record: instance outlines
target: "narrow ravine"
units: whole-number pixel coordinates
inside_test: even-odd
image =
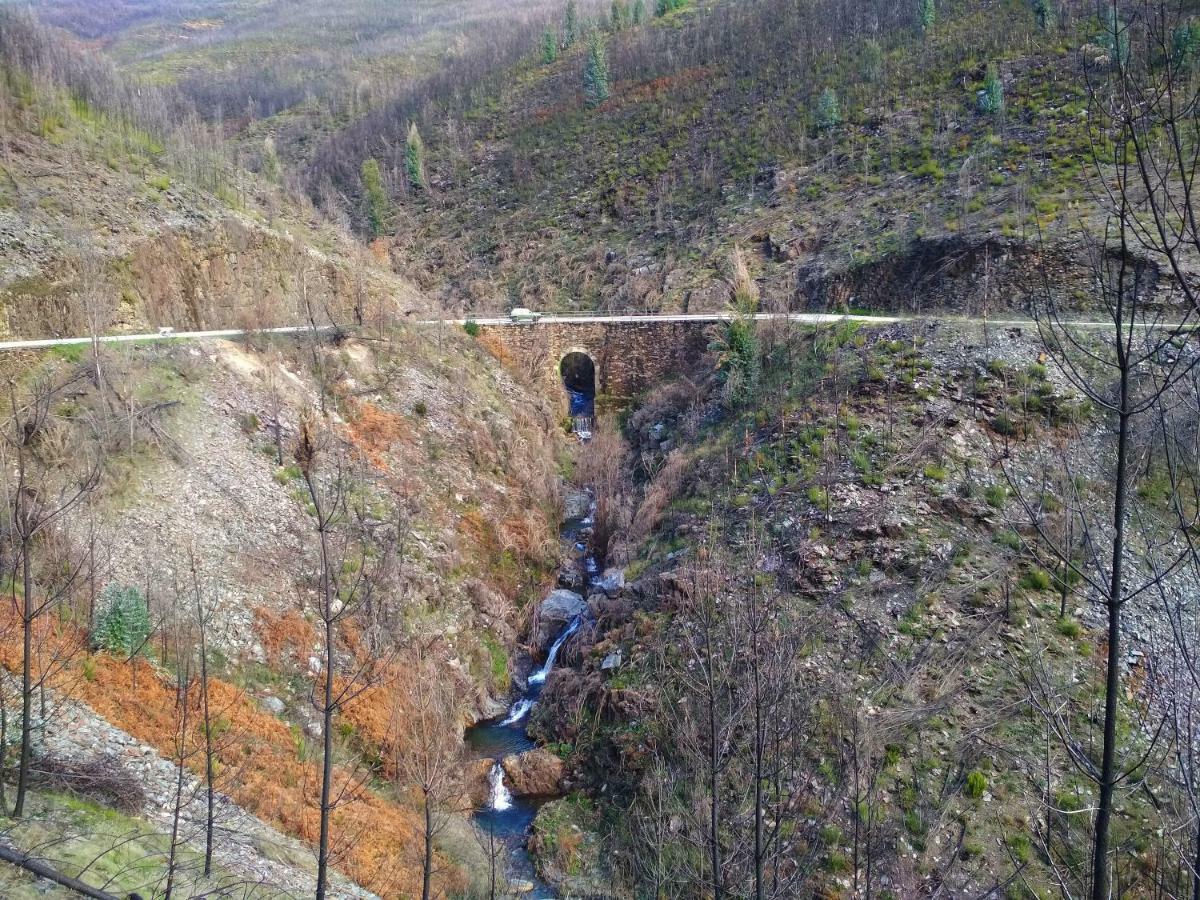
[[[493,760],[487,803],[476,812],[477,822],[507,848],[507,873],[510,885],[533,889],[524,891],[525,896],[549,900],[557,896],[551,888],[539,879],[526,846],[533,821],[541,805],[554,797],[515,797],[505,783],[501,761],[506,755],[523,753],[539,746],[528,736],[527,723],[550,673],[556,665],[562,648],[584,623],[583,616],[575,616],[563,627],[549,647],[544,663],[527,677],[524,690],[513,684],[510,709],[505,716],[479,723],[466,731],[465,739],[472,757]],[[593,505],[589,494],[579,490],[568,500],[567,509],[577,511],[563,522],[559,533],[570,550],[571,565],[581,568],[585,586],[592,586],[598,566],[588,550],[588,537],[592,523]]]

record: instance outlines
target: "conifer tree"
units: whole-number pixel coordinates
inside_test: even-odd
[[[1100,44],[1109,50],[1111,62],[1114,69],[1124,70],[1129,61],[1130,53],[1129,28],[1127,24],[1121,20],[1115,9],[1111,7],[1107,10],[1103,34],[1099,38]]]
[[[610,14],[610,28],[614,33],[623,29],[626,23],[626,19],[627,9],[625,3],[620,0],[612,0]]]
[[[883,69],[883,51],[881,45],[874,39],[868,39],[863,46],[860,68],[861,74],[864,80],[870,82],[876,82],[882,77]]]
[[[917,0],[918,14],[920,24],[923,32],[928,32],[934,26],[936,19],[936,11],[935,0]]]
[[[636,25],[640,25],[643,21],[645,17],[645,0],[634,0],[632,11],[632,24]]]
[[[816,111],[816,122],[818,130],[824,132],[830,131],[837,127],[842,121],[840,106],[836,93],[831,88],[827,87],[822,92],[818,100]]]
[[[548,27],[543,31],[541,50],[543,64],[550,65],[556,61],[558,54],[558,40],[552,29]]]
[[[602,33],[596,31],[591,38],[584,70],[584,93],[588,108],[595,108],[608,99],[610,94],[609,75],[605,44]]]
[[[1180,68],[1186,69],[1194,66],[1197,58],[1200,54],[1200,22],[1192,22],[1175,27],[1172,37],[1172,56],[1174,64]]]
[[[575,0],[567,0],[565,11],[564,20],[563,47],[568,48],[575,44],[579,37],[579,25],[577,9]]]
[[[383,186],[379,164],[373,157],[362,162],[361,175],[365,200],[368,223],[372,236],[377,237],[384,233],[388,210],[388,199]]]
[[[1038,29],[1044,31],[1050,30],[1054,25],[1054,11],[1049,0],[1033,0],[1035,19]]]
[[[983,90],[979,94],[977,103],[980,111],[984,113],[998,113],[1003,107],[1003,85],[995,64],[988,64]]]
[[[426,184],[424,161],[424,146],[416,124],[414,121],[410,126],[406,142],[405,167],[409,182],[414,187],[423,188]]]

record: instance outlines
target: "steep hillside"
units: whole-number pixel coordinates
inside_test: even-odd
[[[323,670],[316,522],[295,455],[301,419],[328,409],[328,460],[342,459],[374,533],[392,535],[386,573],[368,605],[341,628],[335,659],[342,678],[362,680],[337,725],[335,775],[346,796],[335,814],[335,868],[380,897],[411,896],[420,878],[419,807],[399,760],[408,740],[409,678],[431,677],[446,686],[445,739],[459,742],[465,724],[502,712],[510,653],[527,614],[526,601],[557,565],[558,476],[554,413],[464,336],[401,332],[371,344],[155,345],[105,353],[101,388],[88,379],[94,363],[72,354],[3,359],[25,392],[53,385],[55,415],[46,427],[63,431],[78,449],[58,466],[70,467],[101,452],[101,475],[89,501],[88,524],[76,516],[56,530],[67,554],[89,562],[88,587],[42,621],[57,623],[40,650],[35,674],[55,698],[72,698],[70,726],[56,700],[47,719],[53,734],[37,746],[39,768],[116,753],[116,784],[134,780],[151,800],[118,796],[123,817],[82,847],[70,835],[114,800],[85,784],[77,804],[60,796],[62,782],[49,778],[36,829],[4,819],[8,841],[42,854],[71,875],[104,838],[144,831],[145,864],[131,872],[121,856],[104,858],[120,884],[161,890],[167,857],[155,829],[171,828],[171,762],[180,762],[204,778],[198,719],[180,722],[179,682],[195,643],[195,605],[202,607],[211,699],[220,722],[216,747],[221,828],[237,836],[221,846],[216,884],[261,877],[265,894],[310,882],[317,820],[314,798],[323,729],[314,691]],[[86,625],[105,612],[115,590],[135,590],[148,601],[152,629],[147,645],[131,654],[95,652]],[[438,834],[439,891],[465,892],[482,877],[481,850],[464,816],[470,801],[456,797]],[[182,872],[194,872],[203,844],[203,805],[189,800]],[[5,666],[20,671],[19,627],[8,612],[0,642]],[[262,838],[274,829],[302,842]],[[10,703],[18,687],[5,681],[3,698]],[[204,796],[191,779],[186,797]],[[276,872],[256,852],[284,866]]]
[[[27,337],[86,334],[92,331],[136,331],[161,326],[188,329],[302,324],[308,322],[381,322],[394,320],[424,306],[416,291],[387,271],[385,252],[382,260],[287,195],[278,186],[240,169],[213,132],[192,118],[175,122],[157,97],[129,87],[101,61],[63,47],[48,33],[19,15],[5,14],[0,24],[4,63],[0,94],[0,167],[0,297],[6,334]]]
[[[286,162],[300,162],[324,137],[397,98],[447,90],[469,90],[472,82],[494,71],[502,71],[525,52],[530,35],[560,11],[557,0],[522,0],[506,3],[448,3],[435,0],[397,4],[375,0],[351,0],[334,8],[313,0],[262,3],[243,0],[199,0],[182,4],[151,0],[99,6],[68,0],[42,0],[32,5],[42,21],[63,29],[102,49],[138,84],[174,89],[209,121],[218,122],[244,146],[249,162],[261,170],[276,153]],[[457,71],[458,80],[447,85],[441,78],[446,67]]]
[[[565,757],[575,794],[542,808],[534,828],[539,870],[566,895],[617,897],[699,893],[697,885],[749,886],[766,872],[767,896],[1057,896],[1060,887],[1086,883],[1096,760],[1105,650],[1103,611],[1077,572],[1048,564],[1045,544],[1068,532],[1077,503],[1107,511],[1111,439],[1105,422],[1027,332],[932,324],[808,330],[769,326],[757,330],[760,376],[738,391],[716,374],[662,386],[626,419],[624,462],[602,463],[606,528],[619,528],[608,558],[624,566],[625,588],[591,592],[594,632],[577,637],[563,655],[576,667],[553,675],[533,717],[538,734]],[[1146,762],[1139,785],[1121,789],[1113,852],[1129,897],[1188,884],[1190,848],[1158,845],[1149,835],[1192,826],[1188,798],[1178,790],[1172,765]],[[1132,759],[1153,751],[1167,661],[1152,661],[1164,628],[1160,603],[1130,604],[1127,648],[1122,655],[1122,738]],[[1160,450],[1149,431],[1138,430],[1138,522],[1165,510]],[[600,436],[606,458],[620,460],[618,437]],[[1192,590],[1191,574],[1169,592]],[[615,474],[624,464],[634,483]]]
[[[312,186],[330,177],[346,196],[361,198],[360,163],[373,156],[385,171],[403,174],[407,121],[418,120],[424,140],[428,190],[393,184],[395,252],[405,270],[455,303],[487,310],[515,303],[539,308],[712,309],[724,303],[723,263],[735,243],[761,252],[755,266],[768,303],[783,307],[1018,308],[1043,241],[1054,284],[1080,279],[1071,231],[1094,205],[1086,76],[1108,67],[1105,27],[1086,3],[1035,4],[1026,0],[959,0],[937,4],[931,26],[923,28],[916,3],[766,2],[691,4],[636,25],[603,17],[597,32],[607,47],[608,98],[592,105],[584,96],[584,74],[591,48],[583,39],[548,63],[535,49],[484,97],[378,112],[330,139],[308,166]],[[358,199],[343,208],[364,224],[367,206]]]

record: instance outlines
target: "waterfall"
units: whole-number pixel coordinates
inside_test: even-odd
[[[500,763],[496,762],[492,768],[489,781],[491,786],[489,801],[490,808],[499,812],[507,811],[512,805],[512,795],[505,785],[503,769]]]
[[[576,632],[582,623],[582,616],[576,616],[556,639],[553,643],[548,653],[547,658],[542,668],[528,678],[529,684],[543,684],[553,667],[560,648],[570,636]]]
[[[531,710],[534,704],[533,700],[526,698],[517,701],[510,710],[509,714],[504,720],[500,722],[500,726],[507,726],[515,724],[525,717]]]

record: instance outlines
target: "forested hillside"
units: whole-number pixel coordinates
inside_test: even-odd
[[[82,339],[0,352],[0,896],[124,897],[587,898],[604,899],[1200,898],[1200,344],[1200,7],[1195,0],[344,0],[41,0],[0,12],[0,337]],[[521,305],[537,311],[723,312],[667,321],[474,321]],[[781,318],[761,312],[819,311],[902,314]],[[229,342],[169,331],[239,328]]]
[[[976,306],[1015,306],[1019,269],[1039,240],[1057,257],[1064,232],[1090,207],[1086,76],[1109,65],[1104,24],[1091,3],[949,2],[930,7],[926,23],[917,3],[769,2],[615,7],[571,42],[565,18],[551,25],[549,51],[538,44],[506,77],[482,93],[405,97],[327,140],[305,169],[313,197],[340,197],[336,204],[363,230],[398,234],[398,254],[406,267],[457,304],[483,308],[515,303],[548,308],[712,309],[724,303],[723,261],[735,243],[757,250],[767,302],[785,305],[918,305],[924,290],[900,299],[861,281],[875,276],[920,287],[950,258],[960,258],[963,278],[971,282],[995,258],[1001,276],[969,298]],[[605,96],[587,97],[588,60],[598,51],[605,57]],[[423,140],[422,175],[409,171],[407,137],[414,122]],[[386,200],[372,195],[362,173],[378,162]],[[951,288],[949,302],[935,294],[933,306],[961,304],[963,290]]]

